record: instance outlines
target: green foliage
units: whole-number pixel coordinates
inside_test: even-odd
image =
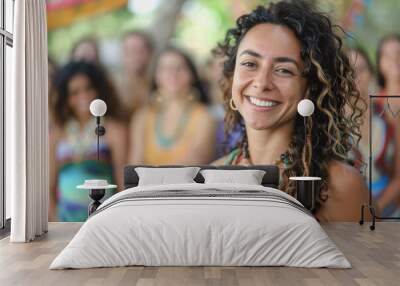
[[[218,42],[222,40],[227,30],[234,25],[234,20],[232,5],[237,4],[237,0],[187,0],[182,10],[181,16],[178,20],[175,32],[172,40],[187,48],[202,59],[209,57],[210,51]],[[154,12],[143,15],[134,15],[127,9],[122,9],[117,11],[85,19],[77,22],[70,26],[49,32],[48,39],[49,54],[59,62],[65,62],[74,43],[85,36],[97,37],[100,41],[118,40],[125,31],[137,28],[145,28],[150,26],[155,16]],[[352,38],[345,38],[346,43],[351,46],[359,45],[365,48],[374,61],[376,46],[380,38],[387,33],[398,31],[400,20],[398,13],[400,9],[398,0],[386,0],[384,1],[370,1],[371,4],[364,14],[363,21],[353,26],[351,32]],[[353,1],[347,0],[313,0],[322,10],[327,12],[335,21],[341,20]],[[264,5],[277,0],[241,0],[242,6],[250,9],[259,4]]]
[[[140,25],[131,12],[126,9],[123,9],[105,14],[88,18],[75,22],[74,24],[67,27],[48,32],[48,44],[49,54],[58,62],[65,62],[69,56],[71,50],[74,44],[83,37],[94,37],[100,39],[115,39],[120,37],[126,31]]]
[[[229,1],[225,0],[221,1],[194,0],[186,2],[182,13],[182,17],[177,25],[175,35],[175,41],[189,49],[199,57],[202,59],[209,57],[211,55],[210,51],[223,39],[226,32],[234,23],[229,6]]]

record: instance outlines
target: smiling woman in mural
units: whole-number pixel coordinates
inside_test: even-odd
[[[249,14],[241,16],[237,21],[237,26],[228,31],[224,42],[219,45],[217,53],[226,58],[224,65],[224,82],[222,86],[224,94],[224,103],[227,110],[225,118],[226,130],[228,134],[237,124],[242,125],[242,139],[228,155],[218,160],[214,164],[243,165],[256,165],[275,164],[281,168],[281,189],[290,194],[295,195],[294,184],[287,179],[292,176],[312,175],[322,177],[322,182],[315,216],[321,221],[354,221],[359,219],[361,206],[367,199],[367,189],[360,173],[348,163],[348,152],[360,136],[360,117],[364,111],[363,102],[354,84],[354,73],[342,48],[342,41],[335,31],[336,27],[331,23],[330,19],[305,2],[297,1],[293,3],[283,2],[272,4],[267,8],[260,6]],[[297,114],[297,105],[304,97],[312,100],[315,106],[314,114],[307,120],[308,132],[306,141],[303,118]],[[350,109],[350,116],[346,116],[346,109]]]

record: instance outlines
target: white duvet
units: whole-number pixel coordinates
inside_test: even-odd
[[[200,184],[195,183],[158,186],[144,186],[128,189],[115,195],[104,202],[95,214],[86,221],[72,240],[50,265],[50,269],[108,267],[135,265],[158,266],[278,266],[350,268],[350,264],[342,253],[330,239],[315,219],[302,209],[299,202],[290,196],[276,189],[253,185],[211,184]],[[175,195],[171,197],[145,197],[148,193],[161,195],[175,190]],[[202,197],[190,196],[190,193],[204,194]],[[252,197],[252,190],[261,197]],[[227,196],[217,196],[225,192]],[[145,196],[137,198],[138,194]]]

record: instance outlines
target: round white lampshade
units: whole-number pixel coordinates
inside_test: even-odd
[[[107,105],[106,104],[103,100],[97,99],[96,99],[92,101],[90,105],[90,111],[92,115],[97,117],[102,116],[106,113],[107,109]]]
[[[116,185],[112,185],[107,182],[107,180],[91,179],[89,180],[85,180],[84,184],[77,186],[78,189],[92,189],[90,190],[99,189],[110,189],[118,187]]]
[[[314,110],[314,105],[312,101],[308,99],[304,99],[300,101],[297,106],[297,110],[300,115],[304,117],[310,116],[313,114]]]

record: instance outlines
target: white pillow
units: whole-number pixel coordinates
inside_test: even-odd
[[[134,169],[137,173],[139,178],[138,186],[152,185],[175,184],[191,183],[195,183],[194,179],[201,168],[197,167],[190,167],[168,168],[164,168],[138,167]]]
[[[264,176],[266,172],[262,170],[227,170],[211,169],[201,170],[200,173],[204,177],[205,183],[227,183],[244,184],[257,185],[261,185]]]

